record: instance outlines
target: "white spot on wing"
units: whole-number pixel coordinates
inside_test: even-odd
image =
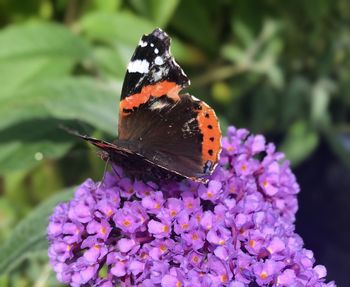
[[[144,47],[145,47],[149,44],[148,43],[141,40],[139,42],[139,46]]]
[[[164,76],[162,75],[166,75],[169,71],[169,69],[164,67],[159,67],[159,71],[157,71],[154,73],[153,73],[152,77],[153,75],[153,79],[155,82],[159,80]]]
[[[156,54],[160,53],[159,52],[159,51],[156,47],[154,50],[155,55]]]
[[[141,73],[148,73],[149,71],[149,62],[146,60],[137,60],[130,62],[127,69],[129,71],[127,72],[134,73],[136,72]]]
[[[152,43],[149,45],[152,47],[154,47],[154,44]]]
[[[149,108],[152,110],[158,110],[162,109],[167,106],[168,106],[168,103],[159,101],[155,101]]]
[[[155,63],[156,65],[160,65],[164,64],[164,63],[163,59],[159,56],[158,55],[155,59]]]
[[[193,101],[198,101],[196,102],[200,101],[200,100],[192,95],[191,96],[191,97]]]

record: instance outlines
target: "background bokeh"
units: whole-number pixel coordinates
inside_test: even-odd
[[[103,175],[104,164],[96,155],[96,150],[68,135],[58,128],[60,124],[78,129],[84,133],[110,140],[116,137],[116,131],[119,95],[127,63],[141,35],[150,32],[156,27],[163,27],[172,38],[172,53],[193,81],[189,91],[214,107],[218,113],[223,131],[230,124],[264,134],[269,141],[274,141],[290,160],[301,187],[296,228],[305,241],[306,247],[313,250],[318,264],[327,265],[329,280],[335,280],[338,286],[350,286],[349,269],[350,243],[350,5],[348,0],[289,1],[221,0],[214,1],[192,0],[30,0],[23,1],[0,0],[0,265],[0,286],[59,286],[47,263],[45,232],[47,218],[56,202],[70,198],[73,186],[89,176],[97,180]]]

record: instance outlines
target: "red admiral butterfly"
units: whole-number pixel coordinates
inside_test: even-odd
[[[207,182],[204,177],[211,174],[218,162],[221,149],[221,133],[218,120],[213,109],[204,102],[188,94],[178,94],[182,89],[189,86],[190,81],[170,54],[170,37],[160,29],[156,29],[150,34],[142,37],[128,65],[122,89],[119,110],[118,139],[113,143],[74,133],[80,137],[101,149],[105,157],[122,166],[134,176],[143,178],[147,177],[163,179],[171,177],[182,178],[189,178],[195,181]]]

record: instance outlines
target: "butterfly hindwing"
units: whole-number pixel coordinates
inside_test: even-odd
[[[192,179],[198,179],[211,173],[217,162],[220,150],[220,143],[221,135],[217,120],[214,111],[203,102],[187,94],[178,95],[178,100],[165,94],[162,96],[151,96],[149,100],[139,106],[134,110],[122,116],[123,119],[120,126],[120,136],[117,144],[138,152],[153,163],[170,171]]]

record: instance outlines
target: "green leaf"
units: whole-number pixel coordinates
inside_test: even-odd
[[[119,8],[122,3],[122,0],[102,0],[104,1],[97,0],[93,0],[88,3],[92,6],[91,8],[95,10],[111,12],[115,11]]]
[[[119,43],[130,45],[130,47],[135,47],[142,35],[150,33],[155,28],[153,24],[145,19],[136,16],[128,12],[109,13],[105,12],[94,12],[86,14],[81,20],[80,23],[81,30],[92,40],[97,40],[112,44]]]
[[[134,10],[139,14],[144,15],[142,16],[147,16],[149,14],[148,3],[150,1],[146,0],[130,0],[128,1]]]
[[[43,105],[52,116],[60,119],[71,120],[80,120],[90,124],[95,127],[113,135],[117,134],[116,133],[118,114],[118,105],[121,83],[116,83],[112,85],[108,86],[105,84],[97,82],[87,78],[67,78],[60,81],[55,81],[44,87],[43,93],[45,97],[42,101]]]
[[[254,42],[255,38],[253,33],[248,26],[244,23],[238,20],[237,20],[233,22],[233,28],[236,36],[241,42],[245,48],[246,48],[250,47],[253,42]]]
[[[47,249],[46,231],[48,223],[48,218],[52,213],[54,208],[58,203],[69,200],[72,196],[74,188],[71,188],[60,192],[39,206],[26,218],[15,227],[10,237],[0,248],[0,275],[14,268],[25,259],[31,256],[31,254],[42,251]]]
[[[212,96],[215,101],[223,105],[226,105],[230,103],[232,99],[232,95],[231,88],[227,83],[223,82],[215,82],[212,87]]]
[[[265,72],[271,83],[271,85],[275,87],[280,89],[283,87],[284,83],[284,77],[281,69],[276,65],[271,65]]]
[[[169,0],[165,1],[161,0],[150,0],[146,2],[149,3],[150,13],[154,23],[159,27],[162,27],[166,25],[175,11],[179,3],[179,0]]]
[[[58,57],[54,58],[42,56],[40,57],[28,57],[20,59],[5,59],[0,62],[0,84],[1,88],[0,93],[0,100],[8,97],[12,97],[14,93],[20,91],[22,86],[29,84],[33,85],[36,80],[42,81],[48,79],[61,77],[69,74],[75,63],[70,57]]]
[[[16,217],[16,213],[10,202],[6,197],[2,197],[1,199],[0,197],[0,242],[4,241],[3,240],[7,235],[10,227],[12,227],[14,222],[15,222]]]
[[[33,23],[24,25],[10,26],[0,32],[0,61],[6,59],[10,59],[49,55],[53,57],[62,56],[69,56],[75,59],[83,59],[89,55],[89,46],[80,38],[69,31],[68,29],[61,25],[49,23]]]
[[[0,172],[31,168],[38,164],[41,159],[55,159],[64,156],[73,144],[73,137],[68,137],[65,132],[59,130],[59,124],[66,120],[79,120],[113,135],[116,134],[118,107],[118,92],[113,88],[107,86],[87,78],[67,78],[47,81],[24,90],[15,96],[2,101],[0,108]]]
[[[114,134],[116,129],[118,109],[118,98],[120,86],[114,87],[103,84],[88,78],[72,78],[61,79],[45,81],[18,92],[15,96],[0,102],[0,130],[19,122],[35,118],[35,119],[46,118],[50,116],[61,119],[80,120],[90,124],[104,131]]]
[[[120,52],[117,48],[106,47],[104,46],[99,46],[94,49],[94,58],[100,72],[104,77],[108,79],[108,78],[113,79],[117,78],[122,81],[126,72],[127,64]]]
[[[245,58],[245,51],[244,51],[239,47],[235,45],[231,44],[232,45],[227,45],[223,46],[221,53],[224,58],[233,62],[234,63],[241,63]]]
[[[186,44],[175,37],[171,37],[171,52],[177,62],[188,65],[193,66],[197,66],[204,63],[205,61],[205,55],[198,49],[194,46],[187,44]]]
[[[85,41],[62,26],[56,24],[42,23],[20,25],[10,26],[0,32],[0,84],[1,88],[0,93],[0,99],[11,96],[13,92],[18,91],[22,85],[31,84],[36,80],[42,80],[50,78],[56,78],[63,75],[68,75],[77,62],[89,56],[90,52],[89,46]]]
[[[328,114],[328,108],[330,100],[331,95],[336,91],[336,83],[328,78],[323,78],[318,80],[316,84],[313,87],[311,93],[311,117],[314,123],[323,125],[326,124],[329,119]]]
[[[63,131],[59,129],[59,122],[51,119],[44,119],[42,120],[36,120],[21,122],[6,129],[0,132],[0,173],[31,168],[38,164],[43,159],[54,159],[63,156],[72,147],[72,138]]]
[[[165,1],[159,0],[130,0],[130,3],[136,11],[137,10],[140,14],[152,20],[153,23],[158,27],[163,27],[167,24],[174,13],[180,1],[178,0],[169,0]]]
[[[284,128],[292,122],[296,121],[297,119],[304,118],[308,117],[309,113],[308,106],[308,95],[310,95],[311,86],[309,81],[305,78],[301,76],[296,76],[289,80],[288,85],[286,85],[286,91],[281,98],[280,110],[281,118],[280,116],[279,127]]]
[[[219,36],[217,29],[221,22],[222,21],[212,21],[212,15],[218,13],[219,6],[213,1],[207,1],[205,6],[201,0],[187,0],[185,1],[180,1],[176,11],[176,17],[171,18],[171,27],[174,27],[177,31],[208,52],[217,53],[218,36]]]
[[[292,125],[288,131],[287,135],[283,142],[281,146],[281,150],[285,153],[287,158],[291,161],[292,165],[297,165],[310,155],[314,150],[317,146],[319,142],[319,136],[317,132],[309,127],[307,123],[302,121],[299,121]]]
[[[9,284],[9,277],[6,273],[5,275],[0,276],[0,286],[8,286]]]

